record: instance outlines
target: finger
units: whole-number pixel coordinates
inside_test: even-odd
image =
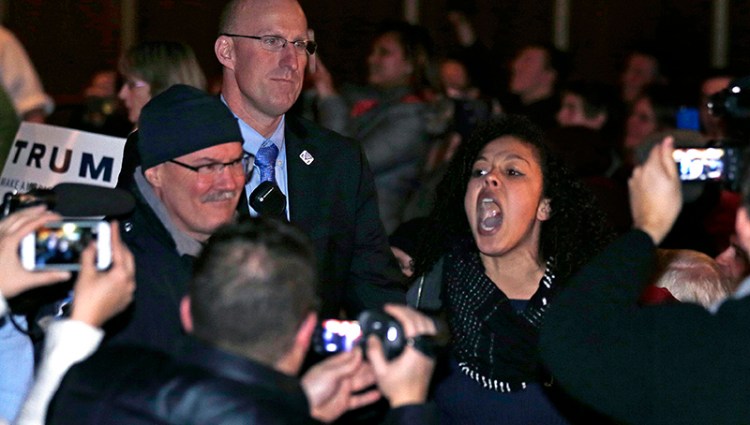
[[[37,214],[35,215],[27,214],[20,216],[10,224],[4,236],[8,238],[7,240],[14,245],[20,242],[21,239],[35,230],[50,222],[58,220],[62,217],[58,215],[50,212],[43,212],[41,215]],[[31,213],[31,211],[22,211],[25,213]]]
[[[661,145],[660,158],[662,166],[669,176],[675,178],[677,177],[677,168],[674,162],[673,155],[674,147],[674,139],[672,136],[668,136],[662,141]]]
[[[376,336],[372,335],[367,339],[367,357],[368,361],[371,365],[376,375],[380,375],[387,367],[387,361],[383,352],[382,344]]]
[[[371,365],[363,362],[350,379],[353,392],[357,392],[369,387],[376,383],[376,377]]]
[[[112,221],[110,224],[110,229],[111,237],[110,237],[112,256],[112,261],[113,265],[119,265],[123,260],[124,254],[120,236],[119,231],[119,223],[116,221]]]
[[[33,286],[47,285],[66,281],[71,278],[71,272],[65,271],[40,271],[29,273],[29,277],[27,281]]]
[[[351,374],[361,362],[361,352],[357,358],[357,349],[350,352],[342,352],[330,357],[312,367],[323,373],[333,374],[337,377],[345,376]]]
[[[437,333],[437,329],[433,319],[407,306],[392,304],[387,304],[384,309],[403,325],[405,336],[410,337],[421,335],[433,335]]]
[[[134,276],[135,270],[135,265],[134,258],[131,252],[123,241],[120,231],[120,226],[118,221],[115,220],[111,222],[111,236],[113,255],[113,263],[115,267],[122,267],[129,276]]]
[[[383,395],[376,389],[374,389],[360,394],[352,395],[349,400],[348,406],[348,410],[353,410],[373,403],[380,399]]]

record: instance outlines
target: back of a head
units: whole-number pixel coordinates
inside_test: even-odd
[[[120,60],[120,72],[126,75],[135,75],[150,84],[152,97],[157,95],[173,85],[178,84],[189,85],[201,89],[206,89],[206,78],[192,48],[188,45],[181,42],[165,41],[147,41],[138,44],[131,48]]]
[[[655,276],[655,285],[667,289],[678,301],[694,303],[707,307],[711,306],[730,295],[732,290],[730,282],[724,277],[714,259],[707,255],[698,251],[683,249],[660,249],[657,253],[657,266]]]
[[[317,308],[318,300],[316,293],[316,267],[312,247],[306,236],[291,224],[267,218],[249,218],[238,224],[227,225],[213,234],[195,265],[194,276],[189,286],[194,336],[207,343],[269,365],[286,353],[292,345],[297,330],[309,312]]]

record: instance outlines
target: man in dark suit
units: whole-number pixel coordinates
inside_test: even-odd
[[[249,198],[262,181],[270,180],[286,197],[284,215],[310,235],[315,248],[321,280],[322,315],[326,317],[339,316],[343,310],[351,318],[365,308],[379,307],[386,302],[405,302],[403,291],[398,286],[399,270],[387,244],[387,237],[379,218],[376,194],[372,176],[362,150],[358,143],[303,119],[286,114],[300,94],[308,61],[313,60],[317,44],[309,38],[305,14],[296,0],[234,0],[226,6],[220,24],[220,34],[215,43],[215,53],[223,68],[222,98],[239,120],[246,151],[256,156],[255,169],[245,189]],[[273,172],[269,175],[262,162],[269,162]],[[268,161],[265,153],[268,149],[275,151]],[[259,213],[250,206],[249,211],[253,216]],[[240,200],[241,211],[248,205]]]

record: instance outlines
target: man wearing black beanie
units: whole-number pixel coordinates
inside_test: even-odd
[[[179,317],[179,304],[191,275],[193,259],[199,254],[203,244],[216,229],[232,220],[246,179],[249,159],[242,149],[242,139],[237,120],[220,99],[190,86],[175,85],[153,99],[143,108],[138,128],[138,149],[142,162],[134,175],[133,193],[136,199],[136,210],[123,224],[123,239],[135,257],[137,289],[132,307],[109,322],[105,328],[109,342],[127,342],[172,352],[183,335]]]

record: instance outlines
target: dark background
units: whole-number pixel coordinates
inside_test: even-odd
[[[121,26],[124,6],[135,11],[135,41],[161,39],[185,41],[194,48],[208,77],[219,75],[219,67],[213,55],[213,44],[220,11],[225,2],[216,0],[4,0],[6,4],[4,21],[26,47],[48,92],[61,104],[78,101],[92,73],[101,68],[115,68],[123,37]],[[625,52],[633,45],[646,42],[656,47],[666,61],[667,71],[677,82],[694,81],[710,64],[711,0],[571,0],[570,49],[574,66],[573,76],[614,83]],[[469,11],[481,41],[491,49],[487,62],[505,63],[517,47],[528,42],[550,42],[553,35],[553,0],[518,1],[480,0],[420,0],[420,23],[427,26],[440,49],[447,49],[454,40],[446,18],[447,6],[456,4]],[[300,0],[307,14],[310,27],[315,29],[321,57],[331,70],[337,81],[360,81],[372,29],[381,19],[398,19],[404,15],[402,0]],[[750,46],[750,0],[731,0],[729,65],[741,71],[750,69],[750,56],[745,54]]]

